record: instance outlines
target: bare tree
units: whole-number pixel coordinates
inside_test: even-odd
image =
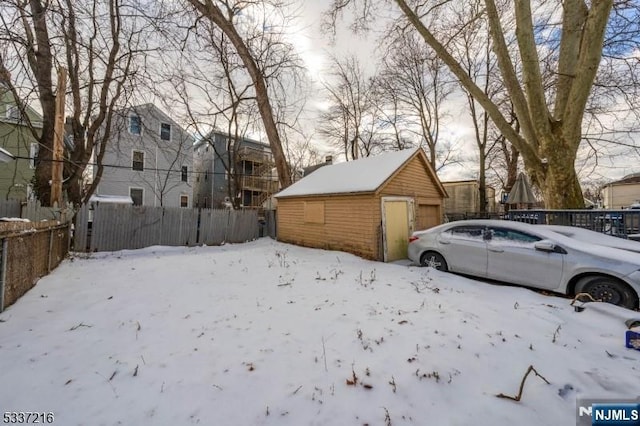
[[[492,42],[484,19],[470,19],[469,17],[479,16],[482,5],[479,1],[474,1],[454,10],[453,28],[460,36],[452,42],[451,47],[461,59],[460,63],[470,77],[494,103],[504,110],[507,104],[504,87],[496,76],[498,72],[496,58],[492,50]],[[499,149],[502,144],[509,144],[493,124],[489,116],[480,106],[471,94],[465,91],[469,108],[470,115],[474,130],[476,144],[478,151],[478,192],[480,213],[485,213],[488,205],[487,194],[487,173],[492,159],[500,155],[510,153]],[[507,181],[503,188],[508,192],[515,181],[515,174],[512,182]],[[509,157],[505,156],[506,161],[496,161],[500,164],[509,164]],[[455,28],[455,23],[463,25]]]
[[[209,20],[219,28],[228,38],[241,59],[252,81],[259,111],[274,157],[280,183],[283,188],[289,186],[291,182],[289,167],[287,163],[276,121],[272,109],[268,87],[270,69],[260,65],[259,59],[256,54],[265,51],[260,49],[252,50],[252,42],[260,44],[267,38],[264,30],[258,39],[247,39],[241,35],[242,24],[238,21],[242,18],[247,19],[256,13],[263,17],[266,9],[277,9],[284,6],[278,1],[242,1],[222,0],[218,1],[208,0],[203,1],[193,0],[187,0],[201,16]],[[259,21],[264,24],[263,29],[270,25],[265,21]],[[270,44],[272,49],[278,45]]]
[[[404,105],[400,96],[395,89],[395,81],[380,74],[374,77],[373,89],[374,93],[375,105],[377,117],[381,131],[382,144],[385,150],[401,150],[417,146],[415,129],[417,126],[411,114],[407,113],[404,109]]]
[[[129,0],[87,1],[58,0],[54,1],[32,0],[11,0],[3,5],[3,20],[2,37],[13,45],[14,57],[2,57],[1,68],[8,72],[7,63],[14,62],[15,72],[27,75],[38,95],[43,116],[42,129],[38,137],[40,146],[38,166],[36,170],[35,191],[43,205],[49,201],[55,110],[54,86],[51,78],[56,66],[64,66],[68,71],[69,84],[68,109],[70,117],[68,123],[71,129],[73,143],[64,166],[65,186],[70,201],[77,204],[89,197],[99,182],[102,169],[100,162],[110,136],[110,132],[99,132],[101,128],[110,129],[115,109],[126,103],[141,69],[137,60],[146,52],[149,27],[141,18],[137,8],[145,8],[148,14],[153,8],[153,2],[143,4]],[[96,158],[98,164],[96,178],[88,189],[83,186],[83,176],[95,147],[99,148]]]
[[[331,143],[342,151],[347,160],[353,160],[363,157],[367,157],[380,148],[376,116],[376,109],[373,97],[373,80],[367,77],[363,68],[356,56],[348,55],[343,58],[332,58],[331,73],[332,81],[325,82],[324,86],[328,96],[329,109],[321,115],[318,133],[323,136]]]
[[[501,76],[514,109],[521,131],[517,133],[503,112],[468,75],[448,46],[451,39],[440,38],[436,30],[425,25],[425,20],[436,10],[449,7],[453,2],[416,2],[404,0],[394,0],[406,22],[417,30],[424,40],[457,78],[459,82],[483,108],[503,135],[519,150],[532,180],[540,187],[548,208],[584,207],[582,193],[575,169],[576,156],[582,140],[583,122],[605,46],[605,34],[614,4],[614,0],[605,0],[588,3],[582,0],[572,0],[561,2],[544,2],[533,14],[531,1],[516,0],[511,11],[515,19],[515,28],[502,21],[495,0],[484,0],[484,8],[481,12],[486,17]],[[332,9],[334,16],[349,5],[360,7],[361,17],[375,13],[374,0],[334,0]],[[556,43],[540,44],[536,33],[539,21],[555,28]],[[547,56],[548,51],[555,52],[554,60],[547,64],[557,79],[548,87],[541,68],[541,55]],[[513,38],[517,44],[512,49],[508,49],[507,40]],[[622,50],[623,59],[629,58],[630,50]],[[516,69],[514,64],[520,58],[522,65],[521,70]],[[617,7],[625,7],[626,2],[620,2]],[[440,16],[447,14],[441,10]]]
[[[53,49],[50,40],[47,15],[49,4],[36,0],[30,1],[28,5],[23,1],[16,0],[3,5],[0,14],[3,24],[3,33],[2,38],[6,42],[13,44],[14,52],[6,52],[2,59],[2,74],[9,76],[11,58],[17,64],[15,68],[17,72],[31,71],[33,84],[37,87],[37,93],[41,108],[43,117],[41,133],[33,129],[34,134],[40,145],[38,166],[36,170],[34,190],[44,205],[48,205],[50,198],[50,185],[54,133],[55,111],[55,95],[52,77],[53,71]],[[5,79],[17,102],[21,102],[11,79]],[[21,112],[26,110],[25,105],[20,105]],[[22,62],[25,57],[27,62]]]
[[[151,90],[169,107],[179,106],[186,112],[182,118],[202,138],[209,140],[209,144],[228,178],[225,184],[228,199],[236,209],[241,207],[242,199],[238,196],[243,180],[249,179],[271,194],[277,185],[272,182],[279,173],[273,173],[273,161],[264,162],[258,169],[245,169],[238,154],[247,135],[263,133],[264,123],[259,112],[259,99],[254,81],[241,54],[225,30],[209,19],[201,19],[200,11],[174,12],[160,30],[171,54],[158,58],[161,64],[160,81]],[[246,3],[235,12],[225,8],[253,57],[254,62],[266,85],[271,118],[277,128],[280,147],[287,148],[288,132],[295,127],[296,118],[288,115],[290,94],[298,85],[300,62],[291,45],[285,38],[284,29],[295,16],[286,8],[275,8],[276,3],[264,2]],[[220,139],[224,133],[225,142],[221,146]],[[175,89],[166,91],[167,84]]]
[[[410,120],[418,130],[419,145],[424,146],[432,166],[435,170],[447,165],[440,160],[451,159],[451,156],[441,156],[439,160],[438,144],[440,137],[440,129],[446,114],[442,111],[442,105],[452,92],[453,88],[445,66],[441,59],[431,52],[414,31],[407,31],[403,29],[396,29],[387,53],[384,58],[382,68],[380,72],[381,88],[385,89],[385,98],[391,100],[390,106],[393,106],[393,99],[397,98],[406,119]]]

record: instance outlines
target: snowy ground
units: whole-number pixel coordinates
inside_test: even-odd
[[[486,284],[429,269],[371,262],[344,253],[305,249],[264,239],[248,244],[190,248],[154,247],[142,250],[99,254],[68,260],[0,316],[0,411],[52,411],[59,425],[365,425],[574,425],[576,397],[637,397],[640,393],[640,352],[624,348],[625,319],[639,314],[609,305],[590,303],[583,312],[577,314],[566,299],[541,295],[525,289]],[[520,403],[494,396],[500,393],[516,395],[524,373],[531,364],[550,383],[530,374]]]

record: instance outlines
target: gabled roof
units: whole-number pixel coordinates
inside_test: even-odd
[[[0,81],[0,103],[3,107],[0,110],[0,121],[7,123],[23,126],[27,126],[27,121],[23,118],[18,119],[8,118],[6,114],[6,108],[10,106],[17,106],[17,103],[12,93],[8,88],[6,84]],[[24,103],[25,110],[24,112],[28,117],[33,127],[40,129],[42,128],[42,116],[28,104]]]
[[[634,173],[632,174],[624,176],[621,180],[610,182],[602,186],[605,187],[616,185],[631,184],[640,183],[640,173]]]
[[[385,153],[374,157],[369,157],[357,160],[330,165],[322,167],[275,195],[276,198],[299,196],[373,192],[377,190],[394,175],[404,165],[412,158],[420,154],[425,157],[420,148]],[[435,182],[444,196],[446,192],[428,163],[424,162]]]
[[[186,132],[186,131],[179,123],[157,106],[152,103],[147,103],[138,105],[126,107],[119,110],[118,109],[118,113],[123,116],[126,116],[132,113],[142,115],[147,115],[159,120],[175,126],[180,129],[183,134],[187,136],[191,139],[194,139],[192,135]]]

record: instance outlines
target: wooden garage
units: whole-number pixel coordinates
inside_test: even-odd
[[[447,194],[421,148],[389,153],[323,167],[277,194],[277,238],[281,241],[309,247],[346,251],[368,259],[390,261],[406,258],[408,238],[413,230],[425,229],[442,223],[443,200]]]

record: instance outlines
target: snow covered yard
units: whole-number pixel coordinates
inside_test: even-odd
[[[4,411],[52,411],[59,425],[261,425],[428,425],[574,425],[576,397],[637,397],[640,393],[640,352],[624,348],[624,320],[635,313],[609,305],[591,303],[584,312],[576,313],[567,299],[544,296],[525,289],[485,284],[429,269],[371,262],[343,253],[301,248],[264,239],[251,243],[218,247],[177,248],[155,247],[141,250],[98,254],[68,260],[0,316],[0,408]],[[520,402],[495,397],[500,393],[516,396],[523,375],[531,364],[550,384],[531,373]]]

